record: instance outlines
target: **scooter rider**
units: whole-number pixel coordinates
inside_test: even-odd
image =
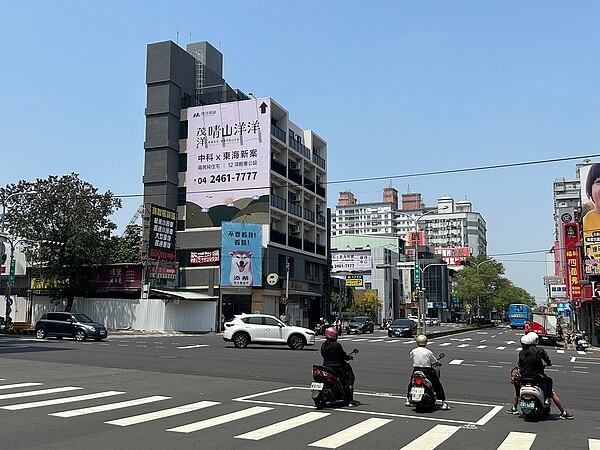
[[[551,361],[546,351],[542,348],[537,348],[538,336],[536,332],[531,332],[521,338],[522,349],[519,354],[518,364],[521,374],[521,379],[529,378],[539,383],[540,387],[544,390],[546,399],[549,407],[550,397],[561,412],[559,418],[568,420],[573,419],[573,415],[567,412],[564,408],[560,399],[553,389],[553,380],[544,373],[544,363],[548,366],[552,365]]]
[[[408,399],[411,387],[412,375],[416,371],[422,371],[432,383],[438,399],[442,401],[442,410],[449,410],[450,408],[446,401],[445,392],[437,374],[433,367],[442,365],[430,350],[426,348],[427,342],[427,337],[422,334],[416,337],[417,347],[410,351],[410,357],[413,367],[413,371],[409,383],[407,393],[407,398],[405,406],[409,407],[412,405]]]
[[[321,346],[321,350],[320,351],[323,358],[323,366],[330,368],[339,378],[344,388],[345,396],[344,403],[353,406],[358,406],[358,402],[354,401],[352,390],[348,383],[344,368],[348,365],[347,361],[353,358],[352,356],[347,354],[344,350],[342,346],[337,340],[338,334],[335,327],[330,327],[325,330],[325,335],[326,339]]]

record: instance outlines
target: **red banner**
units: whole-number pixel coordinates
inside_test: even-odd
[[[578,281],[582,278],[581,263],[581,258],[577,244],[580,242],[579,237],[579,223],[568,223],[563,225],[563,245],[566,267],[565,282],[568,298],[581,297],[581,286]]]

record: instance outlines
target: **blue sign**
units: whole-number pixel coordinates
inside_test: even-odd
[[[233,286],[237,287],[252,286],[262,286],[262,225],[252,223],[222,222],[221,278],[220,283],[221,286]]]

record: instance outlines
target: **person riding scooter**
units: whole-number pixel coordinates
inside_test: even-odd
[[[342,346],[337,340],[338,334],[335,327],[330,327],[325,330],[325,335],[326,339],[321,346],[321,350],[320,351],[323,358],[323,366],[330,368],[338,377],[341,381],[344,387],[345,395],[344,403],[345,403],[351,406],[356,406],[359,404],[353,398],[353,389],[349,384],[346,374],[348,364],[347,361],[352,359],[352,355],[347,354],[344,350]]]
[[[322,317],[321,317],[318,322],[315,329],[315,333],[318,335],[324,335],[325,330],[329,327],[329,325],[327,321]]]
[[[422,334],[416,337],[417,347],[410,351],[410,357],[413,366],[413,370],[409,381],[405,406],[409,407],[412,406],[408,399],[410,394],[412,376],[415,371],[422,371],[432,383],[436,394],[437,398],[442,401],[442,410],[449,410],[450,408],[446,401],[445,392],[437,374],[433,367],[442,365],[430,350],[426,348],[427,342],[427,337]]]
[[[551,398],[560,411],[560,418],[569,420],[573,419],[573,415],[567,412],[564,408],[560,399],[553,389],[553,380],[544,373],[544,367],[553,365],[546,351],[542,348],[537,348],[538,340],[538,336],[536,332],[531,332],[521,338],[522,349],[519,354],[518,365],[521,375],[521,380],[530,379],[534,380],[544,391],[548,407]]]

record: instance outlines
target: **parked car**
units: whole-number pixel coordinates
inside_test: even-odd
[[[432,318],[431,321],[431,325],[434,326],[438,326],[440,325],[440,321],[439,318]]]
[[[394,320],[388,329],[388,337],[411,337],[415,335],[417,331],[417,326],[416,322],[410,319],[406,318],[407,319],[402,318]]]
[[[374,323],[371,318],[358,316],[351,319],[346,328],[346,334],[357,333],[355,334],[362,333],[374,333]]]
[[[104,325],[96,322],[84,314],[79,313],[59,312],[50,312],[42,315],[35,325],[35,334],[38,339],[43,339],[49,336],[54,336],[58,339],[62,339],[62,337],[72,337],[79,341],[83,341],[87,339],[101,340],[107,337],[107,330]]]
[[[291,349],[300,350],[305,346],[315,344],[315,331],[303,327],[286,325],[286,324],[272,315],[260,314],[244,314],[236,316],[230,321],[225,323],[223,338],[226,342],[233,342],[234,346],[242,349],[250,344],[271,344],[288,345]]]

